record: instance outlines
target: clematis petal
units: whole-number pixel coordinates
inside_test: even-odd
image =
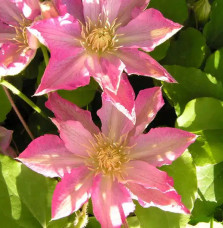
[[[6,43],[2,45],[0,49],[0,76],[15,75],[19,73],[23,70],[25,69],[25,68],[35,56],[36,50],[28,49],[21,49],[17,44],[11,43]]]
[[[123,113],[135,124],[136,119],[135,114],[135,105],[134,100],[135,96],[134,91],[131,85],[128,80],[127,75],[123,73],[122,76],[117,93],[116,94],[111,92],[110,90],[104,90],[104,91],[103,95],[105,100],[109,100],[110,99],[112,103],[117,109]]]
[[[126,25],[133,19],[139,15],[147,6],[150,0],[116,0],[110,1],[112,0],[106,2],[108,2],[108,6],[107,8],[114,13],[109,13],[114,16],[113,17],[114,19],[117,18],[117,23],[121,23],[121,26],[125,26]],[[120,6],[118,10],[118,8],[119,4]],[[115,11],[116,13],[116,17],[115,16]]]
[[[16,4],[17,6],[26,18],[32,20],[32,21],[38,16],[41,14],[39,2],[38,0],[12,0],[17,3]]]
[[[0,126],[0,151],[4,151],[2,152],[6,151],[10,144],[12,137],[13,131],[9,130],[8,130],[5,128]]]
[[[153,77],[153,78],[169,82],[176,82],[175,80],[160,64],[147,54],[143,52],[136,49],[128,48],[121,48],[116,52],[116,56],[120,58],[121,60],[125,65],[126,72],[129,74],[135,74]]]
[[[144,89],[146,90],[141,90],[138,95],[135,102],[136,114],[136,121],[135,130],[134,134],[137,135],[142,134],[145,129],[152,121],[155,117],[157,113],[161,108],[164,104],[164,102],[162,96],[162,92],[160,87],[152,87],[154,88]]]
[[[92,175],[88,169],[88,168],[83,166],[78,168],[73,169],[71,173],[69,174],[65,174],[61,182],[58,183],[54,192],[52,202],[52,218],[53,220],[68,216],[78,209],[89,199],[92,185]]]
[[[128,133],[134,126],[133,122],[125,115],[117,109],[115,105],[113,105],[113,101],[105,94],[103,94],[102,99],[102,106],[100,110],[97,113],[101,120],[102,124],[102,132],[107,136],[113,139],[118,141],[123,136],[127,136]]]
[[[67,13],[71,14],[73,17],[79,20],[83,23],[84,23],[83,7],[82,0],[55,0],[55,5],[58,10],[61,16]]]
[[[151,165],[146,162],[137,160],[133,160],[133,161],[128,162],[126,166],[125,167],[125,173],[123,177],[124,182],[131,183],[135,183],[140,184],[147,188],[157,189],[163,192],[169,191],[169,190],[173,189],[173,179],[167,175],[167,173],[163,171],[159,170],[155,167]]]
[[[124,185],[121,184],[116,181],[111,180],[109,177],[105,177],[97,176],[94,180],[92,191],[92,199],[94,215],[100,223],[102,228],[114,228],[121,227],[121,224],[125,222],[126,217],[135,210],[135,206],[132,201],[129,193],[126,189]]]
[[[90,73],[101,86],[104,89],[110,90],[111,92],[116,93],[118,89],[121,78],[121,75],[124,69],[124,65],[116,56],[107,54],[106,56],[100,57],[96,55],[89,56],[88,60],[86,64],[87,67]]]
[[[21,18],[22,13],[16,5],[15,3],[14,3],[10,0],[0,0],[0,20],[6,23],[7,24],[16,26],[17,24],[18,26],[18,22],[22,21],[22,16]]]
[[[147,134],[143,134],[135,138],[131,139],[130,145],[136,145],[132,148],[130,156],[134,159],[145,161],[155,166],[160,166],[173,163],[172,162],[176,159],[185,151],[188,146],[194,142],[197,136],[191,133],[179,129],[165,127],[152,129]]]
[[[88,17],[92,22],[97,22],[97,21],[99,17],[99,15],[102,11],[102,6],[103,0],[82,0],[83,5],[83,9],[85,21],[88,21]]]
[[[82,86],[89,84],[90,80],[89,72],[85,67],[85,62],[87,57],[85,53],[82,48],[69,50],[64,48],[64,53],[61,57],[61,50],[56,53],[53,52],[46,70],[42,78],[41,83],[36,91],[35,95],[42,95],[46,93],[60,89],[71,90],[76,88]]]
[[[68,120],[68,121],[60,123],[60,136],[61,138],[64,142],[67,149],[73,153],[79,156],[84,157],[88,157],[88,151],[87,153],[88,148],[91,148],[92,146],[91,142],[94,142],[94,139],[91,133],[88,131],[77,121]]]
[[[60,17],[47,19],[45,20],[38,21],[28,28],[28,29],[32,34],[38,38],[40,42],[47,46],[50,50],[56,52],[54,51],[58,49],[63,50],[63,48],[70,49],[72,49],[76,47],[81,47],[80,42],[78,39],[80,38],[81,28],[79,22],[70,15],[66,13],[66,15]],[[61,52],[62,57],[64,55],[66,50],[65,50]]]
[[[44,135],[32,141],[26,149],[21,153],[17,159],[25,165],[36,172],[48,177],[62,177],[65,173],[70,172],[73,168],[84,164],[84,160],[81,158],[74,155],[74,154],[67,150],[62,140],[58,136],[54,135]]]
[[[62,98],[56,93],[50,93],[49,96],[48,100],[45,105],[49,109],[53,112],[56,118],[60,121],[65,121],[70,120],[79,121],[87,130],[93,134],[95,134],[99,133],[99,130],[93,122],[92,119],[91,114],[89,111],[81,109],[76,105]]]
[[[0,46],[1,44],[1,43],[12,42],[12,39],[15,38],[16,34],[15,29],[12,27],[6,24],[1,21],[0,22]]]
[[[174,190],[169,191],[165,193],[155,189],[147,189],[143,187],[144,186],[137,184],[129,183],[126,185],[133,194],[138,197],[139,202],[143,207],[147,207],[154,206],[159,208],[165,211],[169,211],[171,212],[187,214],[190,213],[190,212],[181,201],[181,196]]]
[[[148,9],[143,12],[138,16],[127,24],[125,27],[121,27],[117,30],[117,34],[124,34],[119,37],[119,45],[126,47],[137,48],[142,48],[147,51],[152,51],[155,47],[164,42],[172,36],[182,28],[181,25],[163,17],[163,16],[158,10],[152,9]]]

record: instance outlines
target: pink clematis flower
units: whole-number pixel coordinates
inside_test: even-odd
[[[48,3],[48,9],[46,14],[46,7],[47,3],[42,3],[40,4],[38,0],[0,0],[0,76],[15,75],[21,72],[28,65],[35,55],[36,51],[39,46],[39,43],[35,36],[32,35],[27,29],[35,20],[39,20],[43,18],[47,18],[51,15],[52,16],[57,16],[59,15],[56,10],[52,3]]]
[[[53,195],[52,204],[52,219],[58,219],[69,215],[79,209],[91,196],[94,214],[103,228],[120,227],[130,212],[134,211],[135,206],[132,199],[137,199],[143,207],[155,206],[167,211],[179,213],[190,213],[181,201],[181,198],[173,187],[173,180],[167,173],[156,168],[166,164],[170,164],[183,153],[188,146],[195,141],[197,135],[181,130],[167,127],[152,129],[146,134],[142,134],[145,128],[154,118],[159,110],[163,105],[163,101],[160,87],[142,90],[136,100],[136,111],[137,117],[135,125],[111,103],[106,94],[104,94],[102,107],[98,112],[102,125],[101,132],[93,123],[89,112],[81,109],[69,102],[61,98],[56,94],[50,94],[46,106],[54,112],[55,116],[54,122],[59,129],[60,137],[48,134],[35,139],[17,159],[30,168],[35,171],[49,177],[61,177],[62,179],[57,185]]]
[[[169,82],[176,82],[163,67],[143,51],[137,50],[140,48],[145,51],[150,51],[176,33],[182,26],[167,19],[158,11],[154,9],[144,10],[148,4],[149,0],[56,0],[57,4],[61,3],[59,9],[61,14],[68,12],[70,13],[63,16],[38,22],[32,25],[28,30],[50,49],[51,53],[51,58],[43,77],[41,83],[36,92],[36,96],[60,89],[71,90],[89,83],[90,76],[93,76],[106,93],[113,93],[113,99],[117,98],[117,91],[122,79],[121,75],[124,69],[129,74],[138,74],[152,77]],[[132,109],[129,111],[124,102],[122,105],[131,113]]]
[[[14,150],[10,147],[10,143],[12,138],[12,133],[14,133],[10,130],[8,130],[5,128],[0,126],[0,153],[6,155],[11,156],[9,157],[15,158],[17,156]]]

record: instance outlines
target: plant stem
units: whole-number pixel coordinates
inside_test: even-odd
[[[15,87],[10,83],[7,81],[3,79],[0,80],[0,84],[1,84],[6,87],[12,92],[17,95],[22,99],[29,105],[38,113],[45,118],[48,118],[48,116],[37,106],[24,94]]]
[[[211,218],[210,223],[210,228],[213,228],[214,226],[213,222],[213,218]]]
[[[44,57],[44,61],[46,66],[47,66],[49,62],[49,58],[47,48],[43,45],[40,46]]]
[[[24,120],[18,109],[15,104],[7,88],[3,86],[2,86],[7,96],[10,103],[11,103],[12,107],[13,108],[15,112],[22,124],[28,134],[33,141],[34,139],[34,137],[25,121]]]
[[[88,216],[87,213],[88,202],[84,204],[82,208],[82,211],[81,212],[79,211],[76,212],[77,220],[77,225],[76,223],[75,228],[82,228],[86,226]]]

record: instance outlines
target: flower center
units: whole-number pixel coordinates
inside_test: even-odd
[[[16,36],[12,39],[17,42],[21,50],[22,49],[29,47],[28,39],[27,34],[27,27],[30,26],[30,25],[32,21],[29,20],[25,18],[23,18],[21,22],[20,21],[19,26],[15,26]]]
[[[116,19],[111,25],[108,20],[108,19],[104,22],[100,19],[100,15],[97,23],[94,24],[88,17],[88,20],[85,26],[82,25],[82,34],[81,32],[82,38],[81,43],[82,45],[86,50],[94,52],[98,54],[101,54],[106,51],[108,52],[110,51],[117,50],[118,48],[116,42],[117,44],[118,38],[117,40],[118,34],[117,36],[116,31],[117,27],[121,24],[116,24]]]
[[[91,170],[95,171],[96,175],[97,173],[101,173],[104,175],[109,175],[113,177],[120,178],[121,178],[123,171],[123,165],[127,163],[129,159],[128,153],[130,148],[126,146],[126,137],[121,137],[119,141],[115,142],[101,133],[97,134],[99,135],[95,135],[95,141],[97,142],[91,142],[92,147],[88,151],[90,158],[87,165]]]

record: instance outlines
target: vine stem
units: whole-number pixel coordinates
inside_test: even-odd
[[[17,95],[22,99],[30,106],[38,113],[45,118],[48,118],[48,116],[36,105],[24,94],[13,85],[7,81],[3,79],[1,79],[0,82],[0,84],[7,88],[13,93]]]
[[[24,120],[18,109],[15,104],[8,90],[5,86],[2,86],[5,92],[6,96],[7,96],[10,103],[15,112],[22,124],[28,134],[33,141],[34,139],[34,137],[25,121]]]
[[[210,228],[214,228],[213,219],[214,218],[211,218],[210,223]]]
[[[49,58],[47,49],[44,45],[40,45],[44,58],[45,65],[47,66],[49,62]]]
[[[76,215],[78,219],[77,225],[76,223],[75,228],[82,228],[86,226],[87,218],[88,217],[87,212],[88,202],[84,204],[82,208],[82,211],[81,212],[79,211],[76,212]]]

